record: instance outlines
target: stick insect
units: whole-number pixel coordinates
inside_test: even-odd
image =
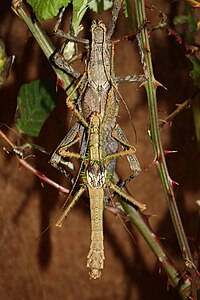
[[[123,132],[116,121],[119,104],[119,94],[117,86],[119,82],[145,82],[147,78],[143,75],[128,76],[123,78],[119,77],[115,77],[113,63],[113,44],[111,39],[116,23],[121,5],[120,0],[116,0],[113,7],[112,18],[108,30],[101,20],[93,21],[91,28],[92,38],[91,43],[86,39],[80,39],[58,30],[59,36],[64,37],[71,41],[84,43],[87,49],[86,66],[83,76],[74,70],[72,66],[67,63],[62,53],[57,52],[53,58],[55,64],[75,78],[80,78],[76,88],[80,87],[80,95],[77,106],[71,99],[69,95],[66,101],[67,106],[74,111],[79,121],[70,131],[54,152],[50,161],[53,166],[58,168],[63,158],[74,158],[81,159],[83,163],[83,183],[67,208],[63,212],[55,225],[61,226],[64,219],[70,210],[87,188],[90,201],[91,221],[91,243],[89,253],[87,257],[87,266],[90,270],[89,274],[91,278],[95,279],[100,277],[104,261],[103,228],[103,212],[109,188],[121,196],[127,201],[138,207],[141,211],[145,210],[146,205],[139,202],[119,188],[112,180],[112,175],[115,171],[116,157],[125,156],[129,159],[130,166],[136,176],[140,171],[139,164],[135,155],[135,148],[129,144]],[[71,146],[81,140],[81,146],[80,153],[74,153],[68,150]],[[122,151],[117,150],[119,143],[122,147]]]

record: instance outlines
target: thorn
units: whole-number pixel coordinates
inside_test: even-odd
[[[161,154],[159,152],[157,159],[156,158],[156,163],[160,161],[161,161]]]
[[[177,153],[179,151],[175,150],[164,150],[164,154],[165,156],[169,154]]]
[[[21,4],[23,1],[21,0],[13,0],[12,3],[12,9],[17,16],[21,19],[22,19],[18,12],[18,9]]]
[[[164,119],[159,119],[160,124],[161,122],[165,124],[169,123]]]
[[[165,89],[166,90],[168,89],[158,81],[154,79],[154,84],[155,88],[159,87],[159,86]]]
[[[150,50],[148,49],[146,43],[144,46],[144,50],[148,53],[150,53]]]
[[[173,189],[174,185],[180,186],[179,185],[179,183],[175,181],[170,178],[170,182]]]
[[[158,273],[160,276],[162,273],[162,268],[161,264],[159,264]]]
[[[148,38],[150,39],[151,36],[153,31],[151,30],[153,29],[149,29],[147,33],[148,33]]]
[[[168,292],[170,288],[170,286],[173,287],[174,286],[168,276],[167,280],[167,284],[166,287]]]
[[[144,87],[145,89],[147,85],[147,81],[143,82],[139,85],[139,88]]]
[[[182,104],[176,103],[175,106],[180,107],[182,106]]]
[[[162,238],[154,234],[154,238],[159,244]]]
[[[19,170],[23,169],[23,165],[19,162],[19,167],[18,165]]]
[[[57,76],[56,85],[56,93],[58,89],[58,87],[62,87],[60,88],[65,89],[64,84],[62,80],[59,76]]]
[[[147,221],[151,218],[157,216],[155,215],[151,214],[153,215],[149,214],[145,214],[145,217]]]
[[[183,104],[175,104],[175,106],[179,109],[181,109]],[[185,108],[188,109],[191,107],[191,103],[188,103]]]
[[[41,186],[44,188],[44,184],[43,181],[40,181]]]
[[[145,168],[145,172],[147,172],[149,168],[153,166],[153,165],[157,163],[157,159],[156,158],[152,161],[153,162],[149,164],[151,165],[149,165]]]
[[[151,216],[152,218],[152,215],[146,214],[141,214],[142,219],[143,219],[146,224],[151,230],[152,232],[151,224],[150,226],[149,220]],[[152,234],[154,234],[153,231]]]

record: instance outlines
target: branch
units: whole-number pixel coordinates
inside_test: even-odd
[[[168,171],[166,164],[165,158],[165,154],[162,147],[159,129],[159,125],[157,109],[157,105],[156,92],[157,88],[160,84],[155,80],[153,70],[151,56],[151,51],[149,43],[148,34],[146,26],[144,26],[141,30],[139,34],[139,38],[141,45],[141,49],[143,49],[144,60],[144,64],[146,69],[148,80],[147,84],[145,86],[147,94],[149,110],[150,118],[150,137],[151,139],[155,157],[154,162],[156,163],[160,176],[162,183],[165,196],[170,213],[177,237],[182,254],[185,264],[187,270],[192,276],[197,277],[198,273],[194,264],[193,259],[188,243],[181,220],[174,194],[173,187],[175,183],[170,177]],[[144,0],[135,0],[136,15],[137,21],[137,27],[140,28],[144,23],[146,19],[145,6]],[[183,299],[185,299],[184,295],[182,295]],[[194,294],[197,292],[193,290]]]
[[[19,152],[15,151],[16,147],[0,129],[0,137],[1,137],[10,145],[18,160],[20,165],[21,165],[30,171],[39,178],[41,182],[52,186],[58,190],[58,191],[63,193],[64,194],[68,194],[70,191],[52,180],[39,171],[33,167],[22,157],[21,153],[17,153]]]

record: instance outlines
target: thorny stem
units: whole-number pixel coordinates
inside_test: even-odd
[[[159,29],[164,30],[162,29],[166,29],[168,30],[168,34],[174,36],[176,40],[179,44],[184,46],[186,49],[187,50],[193,51],[199,49],[196,46],[190,45],[185,42],[178,33],[165,22],[165,16],[162,15],[162,16],[161,20],[159,24],[152,27],[149,32],[149,35],[154,31]]]
[[[130,221],[137,229],[141,234],[147,243],[154,253],[158,258],[161,265],[170,279],[171,282],[176,289],[177,289],[181,296],[184,300],[188,299],[190,292],[191,285],[189,279],[184,279],[178,272],[171,261],[170,260],[165,253],[159,241],[159,238],[153,233],[151,229],[148,225],[144,218],[147,218],[137,211],[130,205],[126,202],[121,200],[121,204],[125,211],[128,215]]]
[[[161,120],[159,121],[159,125],[160,129],[164,127],[165,124],[169,123],[183,110],[189,106],[193,99],[192,98],[194,97],[190,98],[186,100],[182,103],[181,104],[177,104],[177,108],[171,113],[163,120]]]
[[[172,284],[178,291],[181,295],[184,300],[188,299],[190,292],[191,285],[189,279],[184,279],[181,275],[176,269],[172,261],[168,257],[164,251],[159,241],[159,239],[152,231],[148,223],[148,216],[144,215],[138,211],[131,205],[127,202],[122,199],[120,202],[122,207],[119,209],[124,209],[124,212],[128,217],[130,221],[137,229],[143,237],[144,239],[157,257],[161,265],[170,279]],[[115,172],[114,178],[115,182],[119,182],[119,176]],[[128,192],[127,188],[124,189]]]
[[[16,152],[16,156],[20,164],[20,165],[24,167],[30,171],[36,176],[40,179],[41,182],[52,186],[58,190],[58,191],[63,193],[66,195],[67,193],[68,195],[70,191],[52,180],[39,171],[33,167],[24,159],[19,157]],[[0,132],[0,137],[2,137],[12,148],[14,152],[15,146],[1,130]]]
[[[199,93],[199,91],[196,92],[189,98],[182,103],[178,104],[177,103],[177,108],[171,113],[163,120],[161,120],[159,121],[159,125],[160,129],[164,127],[164,125],[171,122],[180,112],[189,107],[190,107],[191,103],[195,100],[195,98]]]
[[[159,130],[159,126],[157,108],[156,93],[157,83],[154,76],[151,58],[151,53],[148,36],[147,30],[146,26],[140,31],[140,38],[141,46],[144,52],[144,62],[146,65],[146,69],[148,80],[146,87],[150,117],[150,135],[155,156],[155,162],[158,168],[162,183],[166,199],[169,209],[179,244],[186,267],[187,271],[193,276],[197,275],[197,271],[195,265],[194,265],[192,256],[185,233],[183,227],[177,206],[174,194],[173,187],[173,182],[170,177],[168,171],[166,164],[164,151],[163,150]],[[138,28],[143,24],[146,19],[145,9],[145,5],[143,0],[135,0],[136,15]],[[195,300],[195,296],[196,292],[193,290],[193,296]]]

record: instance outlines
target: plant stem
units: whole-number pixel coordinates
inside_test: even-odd
[[[12,1],[12,8],[15,13],[25,22],[29,29],[41,48],[51,65],[57,76],[59,82],[60,79],[63,89],[67,90],[67,94],[71,94],[71,99],[75,99],[77,97],[77,93],[76,92],[72,93],[74,87],[73,87],[71,78],[65,73],[61,70],[55,67],[52,63],[50,59],[51,55],[55,52],[55,48],[51,40],[50,40],[41,26],[35,19],[33,20],[28,13],[22,1],[20,0],[16,0]]]
[[[42,184],[44,183],[52,186],[58,190],[60,192],[66,195],[67,193],[68,195],[70,191],[57,183],[49,178],[45,175],[30,165],[21,155],[19,156],[15,150],[18,148],[8,139],[8,138],[0,129],[0,138],[2,137],[12,148],[13,152],[15,153],[20,165],[24,167],[30,171],[36,176],[39,178]],[[8,152],[7,150],[6,152]]]
[[[164,127],[165,125],[166,124],[172,122],[173,119],[182,111],[188,107],[189,107],[189,106],[193,99],[193,97],[190,98],[186,100],[182,103],[180,104],[176,104],[177,108],[171,113],[163,120],[161,120],[159,121],[159,125],[160,129]]]
[[[156,89],[160,84],[155,80],[153,70],[151,57],[151,53],[148,36],[147,29],[145,25],[139,34],[142,50],[143,48],[144,59],[148,80],[146,87],[150,118],[150,137],[151,139],[155,157],[155,162],[157,166],[160,176],[162,183],[165,196],[177,237],[182,254],[186,267],[187,271],[191,274],[197,274],[197,272],[188,243],[181,220],[177,206],[174,194],[173,187],[174,182],[170,178],[166,164],[164,151],[162,147],[159,129],[159,125],[157,109]],[[135,4],[137,23],[138,28],[141,28],[142,24],[146,21],[145,7],[144,0],[135,0]]]
[[[189,280],[190,279],[184,279],[178,272],[171,261],[167,256],[164,251],[159,241],[159,239],[152,231],[146,220],[148,217],[144,216],[133,208],[133,207],[126,202],[125,201],[121,201],[121,206],[122,204],[123,208],[128,215],[130,222],[136,227],[143,237],[156,256],[157,256],[160,263],[166,273],[170,279],[171,282],[176,289],[184,300],[188,299],[188,298],[190,294],[191,284]]]
[[[128,217],[130,221],[137,229],[143,237],[144,239],[157,257],[164,270],[170,279],[173,286],[177,289],[181,296],[185,300],[189,298],[191,287],[190,279],[186,278],[186,279],[181,276],[175,267],[173,263],[164,251],[160,243],[159,239],[154,233],[148,223],[148,217],[139,212],[135,208],[122,198],[120,202],[121,204],[118,212],[121,213],[123,212]],[[115,171],[114,178],[114,182],[119,182],[120,177]],[[126,186],[124,190],[128,193]]]

